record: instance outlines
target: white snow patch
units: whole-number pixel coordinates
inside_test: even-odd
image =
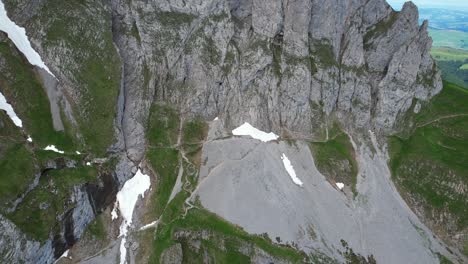
[[[303,186],[303,182],[297,177],[294,169],[290,161],[284,153],[283,153],[281,158],[283,162],[283,164],[286,170],[293,181],[293,182],[299,186]]]
[[[213,121],[215,121],[219,120],[218,116],[217,118],[216,116]]]
[[[144,193],[149,189],[151,184],[149,176],[142,173],[141,170],[138,170],[133,178],[127,181],[117,195],[117,201],[120,214],[123,218],[122,225],[121,223],[119,237],[122,237],[120,248],[120,263],[123,264],[126,262],[126,251],[125,245],[127,232],[129,227],[132,223],[132,217],[135,205],[138,200],[140,196],[144,197]],[[112,217],[114,217],[115,213]]]
[[[280,137],[278,136],[272,132],[268,133],[262,131],[257,129],[249,124],[249,123],[245,122],[244,124],[237,128],[231,131],[233,135],[242,136],[250,136],[255,139],[261,140],[262,142],[266,142],[276,140]]]
[[[118,218],[117,210],[118,204],[117,200],[114,205],[113,209],[111,213],[111,217],[112,221]]]
[[[64,154],[64,151],[59,150],[53,145],[49,145],[45,147],[44,150],[49,151],[53,151],[57,153]]]
[[[22,123],[21,119],[17,116],[13,109],[13,108],[6,100],[6,99],[2,93],[0,91],[0,110],[4,110],[13,122],[17,127],[22,127]],[[0,20],[0,28],[1,26],[1,18]]]
[[[336,185],[341,191],[343,189],[345,185],[343,183],[339,182],[337,182]]]
[[[28,135],[27,141],[31,143],[32,141],[33,143],[33,141],[30,135]]]
[[[156,226],[158,222],[158,220],[157,220],[155,221],[154,221],[148,224],[143,226],[139,229],[140,231],[145,230],[152,227]]]
[[[6,10],[2,1],[0,0],[0,31],[6,32],[9,38],[15,45],[24,55],[26,57],[30,64],[37,66],[44,69],[50,74],[55,77],[54,75],[45,64],[38,53],[33,49],[29,40],[26,34],[25,29],[15,24],[7,15]]]

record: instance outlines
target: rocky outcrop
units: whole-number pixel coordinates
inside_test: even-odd
[[[182,247],[180,243],[178,243],[164,250],[162,254],[161,253],[160,263],[165,264],[180,264],[182,263],[183,255]]]
[[[58,225],[49,235],[49,239],[41,242],[33,240],[27,236],[9,220],[0,214],[0,236],[1,256],[0,261],[8,263],[51,263],[62,255],[64,251],[74,245],[82,235],[91,221],[108,206],[113,202],[119,186],[118,180],[112,175],[102,174],[100,183],[96,184],[85,184],[74,187],[70,199],[71,206],[67,206],[68,210],[61,215],[56,216]]]
[[[1,215],[0,216],[0,254],[2,262],[11,263],[52,263],[54,259],[52,244],[52,240],[42,245],[41,242],[29,240],[21,231],[17,229],[15,225]]]

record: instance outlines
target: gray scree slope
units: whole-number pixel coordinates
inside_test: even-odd
[[[285,243],[295,243],[301,249],[307,252],[317,250],[341,260],[338,250],[343,251],[340,240],[344,239],[354,251],[364,256],[373,255],[378,263],[440,263],[436,252],[449,255],[444,246],[418,219],[399,195],[391,181],[384,149],[370,142],[360,144],[356,150],[359,172],[357,190],[359,194],[353,199],[348,197],[329,182],[317,169],[307,143],[299,141],[292,145],[282,141],[265,143],[249,138],[213,139],[204,144],[202,158],[207,163],[202,165],[197,193],[203,206],[226,219],[242,227],[250,233],[259,234],[267,233],[273,241],[277,236]],[[302,187],[294,184],[284,167],[281,158],[283,153],[289,158],[299,179],[304,183]]]

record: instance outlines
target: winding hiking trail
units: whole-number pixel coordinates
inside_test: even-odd
[[[426,126],[439,121],[445,119],[455,118],[457,117],[464,116],[468,116],[468,113],[463,113],[465,114],[454,114],[450,115],[442,116],[438,118],[424,123],[416,126],[418,128]]]
[[[156,230],[167,207],[179,192],[183,190],[189,194],[187,198],[184,203],[187,207],[184,208],[184,213],[180,216],[172,220],[171,222],[176,220],[180,218],[184,218],[189,210],[197,207],[190,202],[195,192],[190,190],[191,183],[187,180],[184,182],[182,181],[185,170],[184,169],[184,161],[193,168],[195,166],[186,155],[185,151],[183,147],[183,131],[184,120],[183,116],[180,120],[180,126],[179,124],[177,143],[169,147],[176,148],[179,152],[179,158],[178,165],[179,163],[179,168],[176,181],[173,187],[169,198],[165,205],[164,209],[158,219],[153,222],[149,225],[143,227],[145,228],[136,229],[136,231],[146,230],[146,229],[154,227]],[[199,142],[195,142],[202,145],[203,141]],[[187,167],[188,171],[191,171],[189,166]]]

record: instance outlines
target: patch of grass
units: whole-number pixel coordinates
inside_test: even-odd
[[[205,37],[204,39],[202,51],[202,56],[201,58],[206,64],[217,65],[220,63],[221,57],[222,57],[221,52],[217,47],[214,41],[211,37]]]
[[[240,254],[237,247],[240,243],[238,241],[245,243],[251,243],[261,248],[273,256],[291,261],[293,263],[302,263],[306,256],[289,247],[276,245],[262,236],[251,235],[213,214],[203,209],[191,209],[184,219],[179,218],[172,222],[161,225],[157,232],[154,246],[155,250],[150,263],[159,263],[159,258],[163,250],[177,242],[182,242],[184,249],[184,241],[173,241],[173,233],[179,230],[189,230],[193,232],[207,230],[215,236],[215,239],[221,239],[225,241],[226,250],[221,252],[217,250],[220,246],[210,245],[206,245],[204,240],[204,246],[210,249],[210,256],[215,259],[215,263],[247,263],[249,262],[234,262],[238,260],[245,261],[250,257]]]
[[[185,123],[183,129],[183,142],[186,143],[198,143],[202,142],[205,138],[207,134],[208,130],[208,126],[204,120],[200,118],[196,118],[192,119]]]
[[[208,133],[208,124],[201,118],[197,117],[188,121],[184,124],[183,131],[183,147],[186,155],[191,161],[194,164],[198,167],[200,166],[201,152],[202,146],[205,139]]]
[[[179,118],[178,114],[172,107],[165,105],[153,104],[151,111],[147,134],[147,138],[149,144],[147,153],[147,157],[152,167],[157,172],[158,180],[156,190],[152,197],[153,204],[152,213],[156,218],[161,214],[168,200],[177,178],[179,167],[179,152],[176,146],[179,132]]]
[[[65,3],[58,0],[51,0],[41,6],[40,11],[33,22],[48,26],[45,31],[44,49],[49,52],[48,56],[54,57],[64,54],[53,54],[58,50],[64,50],[69,51],[70,56],[56,67],[69,78],[78,94],[78,99],[72,106],[84,139],[89,149],[99,156],[103,156],[109,146],[114,141],[114,130],[113,125],[116,109],[116,105],[120,84],[120,60],[113,43],[111,27],[111,13],[104,3],[86,0],[69,2]]]
[[[4,111],[0,111],[0,202],[5,208],[9,206],[8,203],[17,198],[20,194],[24,192],[36,173],[38,173],[32,152],[24,145],[25,141],[19,128],[15,126],[11,120]]]
[[[446,257],[440,254],[439,253],[439,258],[440,264],[453,264],[453,262],[451,261]]]
[[[356,190],[358,167],[355,157],[354,149],[348,136],[343,132],[335,128],[330,131],[330,139],[325,142],[313,142],[309,144],[312,151],[316,165],[319,171],[327,177],[332,179],[336,182],[341,182],[352,187],[351,188],[356,195]]]
[[[163,26],[168,27],[177,27],[184,24],[189,24],[196,18],[194,15],[180,12],[158,11],[156,16]]]
[[[169,198],[178,175],[179,163],[179,154],[178,150],[171,148],[161,148],[157,149],[149,149],[147,153],[147,157],[152,167],[157,173],[158,179],[155,192],[152,197],[154,207],[152,210],[155,217],[159,216],[162,212]]]
[[[86,235],[90,235],[93,239],[98,240],[104,240],[106,236],[106,232],[102,218],[102,215],[98,215],[87,227],[87,230],[85,231]]]
[[[173,145],[177,143],[177,139],[179,126],[179,117],[177,111],[171,107],[166,105],[154,104],[151,109],[147,134],[148,141],[151,146],[163,146],[167,147]]]
[[[227,238],[224,240],[224,248],[220,248],[220,243],[217,241],[205,240],[201,241],[201,250],[196,250],[191,246],[187,242],[183,241],[181,243],[184,254],[183,258],[184,263],[203,263],[203,256],[199,251],[207,252],[208,258],[211,263],[220,263],[224,264],[237,263],[251,263],[250,257],[243,254],[239,252],[239,247],[237,239],[233,238]]]
[[[32,238],[39,241],[44,241],[48,239],[49,233],[55,230],[59,230],[61,223],[57,216],[62,215],[74,206],[70,199],[71,191],[74,186],[87,182],[95,181],[99,172],[93,167],[86,166],[71,169],[53,170],[49,171],[42,175],[39,184],[35,189],[28,193],[23,201],[14,212],[5,215],[12,221],[26,234]]]
[[[233,51],[235,50],[234,46],[230,45],[228,48],[228,52],[227,50],[222,68],[222,69],[225,75],[228,75],[231,71],[236,58],[236,53]]]
[[[445,82],[443,91],[438,95],[414,118],[418,126],[408,138],[401,138],[394,136],[389,138],[390,166],[394,180],[405,195],[410,204],[414,199],[428,206],[425,211],[430,219],[436,214],[441,214],[454,220],[460,230],[466,228],[468,224],[468,201],[465,194],[458,190],[468,188],[468,138],[468,116],[450,116],[456,114],[468,114],[468,92],[461,88]]]
[[[328,42],[324,41],[314,41],[314,44],[310,51],[313,58],[313,62],[317,63],[320,65],[328,67],[334,66],[338,66],[333,49],[333,48]],[[314,66],[311,65],[311,71],[313,70]]]
[[[281,65],[282,57],[281,59],[282,53],[282,48],[281,44],[279,40],[277,40],[271,44],[272,54],[273,61],[272,65],[273,73],[274,73],[276,77],[281,78],[282,73],[281,75],[282,70]],[[278,37],[277,37],[276,39],[281,39]]]
[[[97,155],[103,155],[108,147],[114,140],[113,122],[115,115],[116,104],[119,88],[119,78],[120,64],[117,58],[113,57],[110,61],[114,64],[103,63],[102,59],[89,59],[84,65],[83,71],[77,75],[81,82],[87,86],[87,93],[82,97],[82,102],[86,102],[85,113],[80,120],[80,127],[86,142]]]
[[[425,105],[422,109],[420,113],[415,117],[415,122],[420,125],[432,120],[442,117],[455,114],[464,114],[468,113],[468,105],[466,104],[468,96],[468,91],[456,85],[444,81],[444,87],[440,94],[439,94],[432,99],[430,103]]]
[[[35,166],[35,161],[31,152],[21,143],[15,143],[9,145],[3,152],[0,158],[0,201],[4,202],[15,199],[25,191],[35,175],[40,172],[38,170]]]

